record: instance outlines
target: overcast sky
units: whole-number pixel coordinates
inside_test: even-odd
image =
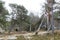
[[[8,3],[13,3],[21,5],[23,5],[28,11],[33,12],[34,12],[35,15],[39,15],[40,17],[42,10],[41,12],[42,8],[42,7],[46,0],[2,0],[5,1],[5,6],[10,12],[10,9],[8,5],[10,4]]]
[[[23,5],[28,11],[33,12],[36,14],[34,15],[40,15],[42,6],[44,4],[45,0],[2,0],[5,1],[5,6],[8,10],[9,9],[10,12],[10,9],[8,5],[10,4],[8,3],[13,3],[21,5]],[[39,14],[37,14],[37,13],[38,13]]]

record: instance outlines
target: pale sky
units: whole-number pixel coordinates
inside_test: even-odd
[[[41,16],[42,13],[41,13],[42,12],[42,7],[46,0],[2,0],[5,1],[5,6],[9,10],[9,13],[11,11],[10,7],[8,6],[9,5],[9,3],[15,3],[15,4],[23,5],[27,10],[31,12],[34,12],[35,15],[38,15]],[[57,1],[57,0],[56,1]],[[58,1],[59,1],[59,0]]]
[[[8,10],[9,9],[10,12],[10,8],[9,5],[8,7],[9,3],[13,3],[21,5],[23,5],[28,11],[33,12],[34,12],[35,16],[36,15],[40,15],[42,8],[41,10],[43,3],[44,5],[45,0],[2,0],[5,1],[5,6]],[[37,14],[37,13],[38,13],[39,14]]]

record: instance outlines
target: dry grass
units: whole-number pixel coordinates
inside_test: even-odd
[[[30,40],[60,40],[60,32],[58,31],[59,32],[55,32],[54,35],[50,34],[45,35],[41,36],[43,35],[38,35],[30,36],[33,38]],[[20,36],[20,38],[19,36],[17,40],[26,40],[23,36]]]

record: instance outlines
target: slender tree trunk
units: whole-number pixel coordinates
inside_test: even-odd
[[[31,23],[30,25],[30,33],[31,31]]]

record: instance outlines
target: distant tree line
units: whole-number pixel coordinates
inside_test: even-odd
[[[36,25],[34,24],[39,20],[39,16],[35,16],[32,12],[28,15],[26,14],[28,14],[28,10],[22,5],[13,4],[9,4],[10,7],[12,11],[10,14],[9,12],[6,8],[5,10],[4,3],[5,2],[0,1],[0,27],[7,31],[11,32],[12,31],[14,30],[17,31],[15,30],[20,31],[34,31],[35,29],[36,28],[32,25]],[[9,22],[9,20],[10,20],[10,21]]]

